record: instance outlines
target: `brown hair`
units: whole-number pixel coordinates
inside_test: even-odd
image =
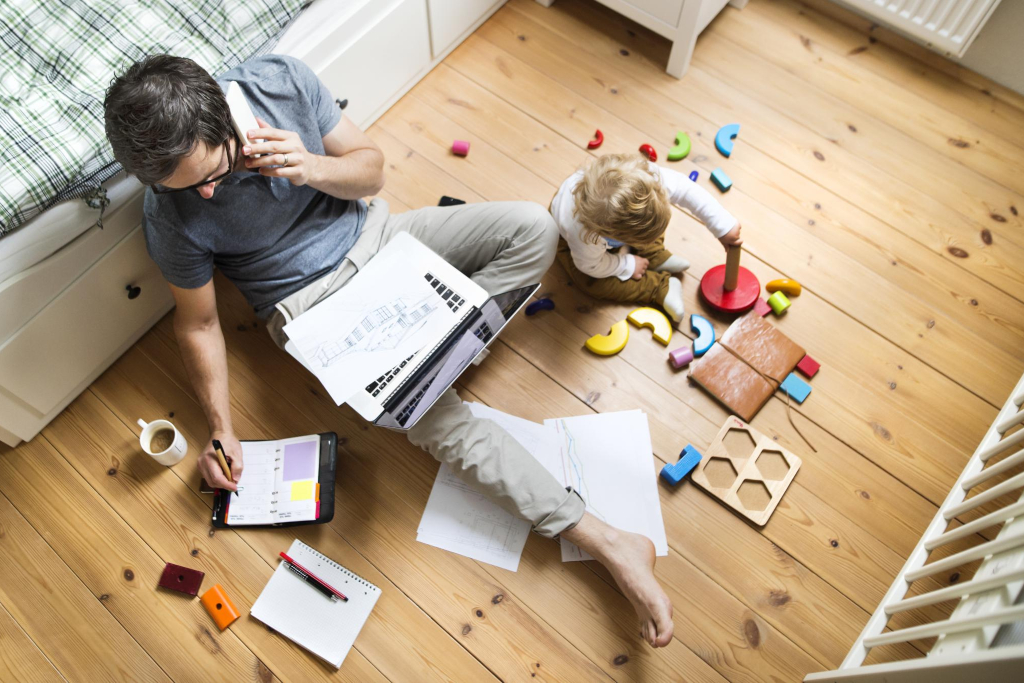
[[[650,244],[663,235],[669,223],[671,211],[665,191],[646,159],[637,154],[608,154],[600,157],[585,170],[583,177],[573,190],[575,201],[574,214],[583,226],[584,239],[596,242],[598,237],[610,238],[632,246]]]
[[[130,66],[112,81],[104,100],[106,134],[112,146],[114,155],[128,173],[135,175],[144,185],[153,185],[172,175],[181,159],[191,153],[201,140],[212,148],[221,144],[231,135],[230,115],[226,99],[219,85],[207,71],[193,60],[169,55],[151,55]]]

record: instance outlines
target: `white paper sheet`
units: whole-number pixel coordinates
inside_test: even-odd
[[[530,530],[529,522],[518,519],[460,481],[443,463],[440,468],[418,529],[417,540],[424,543],[512,571],[517,571],[523,548]],[[474,415],[494,420],[535,457],[553,462],[559,453],[554,431],[542,425],[504,414],[481,404],[467,403]]]
[[[662,518],[647,417],[640,410],[545,420],[545,425],[555,429],[559,440],[559,464],[549,470],[560,482],[577,490],[586,502],[588,511],[614,527],[647,536],[654,544],[658,557],[668,554],[667,539]],[[568,541],[561,539],[562,561],[594,559]]]
[[[308,368],[314,373],[337,404],[341,405],[357,391],[423,348],[434,345],[464,314],[464,309],[453,310],[425,277],[440,259],[416,240],[401,233],[387,245],[345,286],[286,325],[283,329]]]

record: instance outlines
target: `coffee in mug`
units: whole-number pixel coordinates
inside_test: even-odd
[[[140,444],[143,450],[161,464],[168,466],[173,466],[182,460],[186,455],[188,446],[185,438],[168,420],[157,420],[147,423],[139,418],[137,422],[142,429],[140,436]]]

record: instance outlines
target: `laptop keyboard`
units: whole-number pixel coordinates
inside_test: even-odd
[[[419,390],[406,404],[396,417],[396,420],[400,426],[404,427],[414,411],[431,385],[436,377],[427,382]]]
[[[437,278],[428,272],[425,277],[431,287],[436,290],[446,304],[453,312],[457,312],[465,303],[465,299],[456,294],[453,290]]]

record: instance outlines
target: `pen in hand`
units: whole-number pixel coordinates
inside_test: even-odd
[[[221,467],[225,476],[229,481],[233,481],[231,471],[228,465],[222,445],[218,439],[213,439],[212,444]],[[240,495],[240,492],[235,491],[235,495]]]

